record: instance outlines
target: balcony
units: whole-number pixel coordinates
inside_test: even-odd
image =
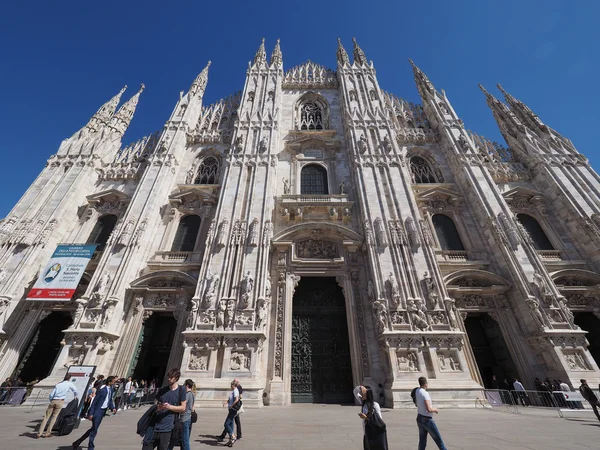
[[[342,220],[347,221],[351,219],[351,213],[354,202],[349,200],[347,194],[315,195],[292,194],[279,197],[279,209],[283,220],[290,220],[294,221],[305,220],[315,220],[319,219],[330,220]]]
[[[459,262],[464,262],[468,260],[468,252],[464,250],[460,251],[456,250],[443,250],[439,251],[436,251],[438,261]]]
[[[538,250],[537,252],[541,259],[545,262],[553,262],[562,261],[562,252],[557,250]]]
[[[199,269],[202,261],[203,252],[183,252],[161,251],[157,251],[153,257],[147,262],[150,269],[155,270],[171,268],[180,268]]]
[[[436,259],[443,274],[445,275],[454,272],[458,270],[467,269],[486,270],[489,265],[489,261],[485,259],[478,259],[485,255],[475,251],[472,252],[464,250],[435,250]]]

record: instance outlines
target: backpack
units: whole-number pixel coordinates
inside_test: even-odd
[[[416,393],[419,388],[420,387],[416,387],[411,391],[410,395],[416,407],[417,404],[416,397]]]

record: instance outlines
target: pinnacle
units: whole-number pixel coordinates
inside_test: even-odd
[[[478,86],[483,93],[488,94],[487,90],[486,90],[482,84],[478,84]]]

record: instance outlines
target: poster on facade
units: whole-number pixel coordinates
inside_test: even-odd
[[[77,366],[73,365],[68,368],[67,374],[69,375],[69,381],[74,384],[78,393],[79,406],[81,408],[82,402],[85,398],[91,382],[91,378],[95,372],[96,366]],[[74,394],[70,391],[69,391],[62,406],[65,407],[73,400]]]
[[[73,296],[81,278],[96,248],[95,244],[87,245],[65,245],[58,245],[51,258],[27,296],[27,300],[48,301],[69,301]]]

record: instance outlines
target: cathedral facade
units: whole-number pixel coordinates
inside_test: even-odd
[[[293,402],[350,402],[352,386],[362,383],[373,387],[377,398],[391,408],[406,405],[419,375],[428,377],[439,401],[448,404],[469,403],[493,378],[517,378],[530,388],[535,377],[595,383],[600,382],[600,178],[570,141],[543,123],[526,105],[501,89],[505,103],[481,88],[508,146],[500,145],[468,131],[443,91],[438,91],[421,70],[411,63],[422,104],[412,104],[380,89],[373,64],[354,40],[352,60],[338,42],[336,71],[309,62],[285,71],[279,41],[268,60],[263,41],[248,69],[243,90],[209,106],[203,105],[209,65],[197,76],[187,93],[182,93],[162,130],[126,147],[120,142],[132,119],[143,87],[119,107],[124,89],[102,106],[84,127],[64,142],[0,226],[0,378],[20,376],[25,382],[40,378],[40,390],[62,379],[70,365],[96,365],[96,373],[162,381],[167,368],[178,367],[199,386],[198,405],[220,405],[232,378],[241,379],[247,405],[281,405]],[[91,243],[97,246],[71,301],[27,301],[29,290],[59,243]]]

